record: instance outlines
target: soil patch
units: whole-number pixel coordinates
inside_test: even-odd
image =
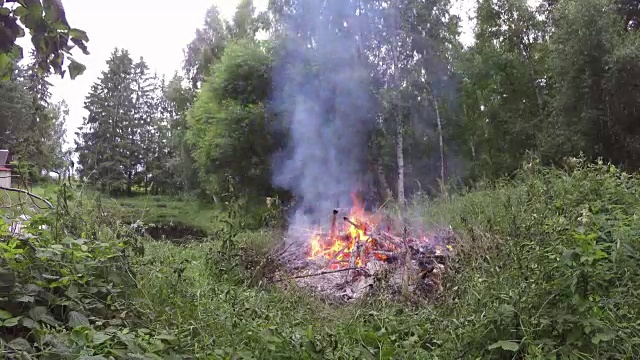
[[[205,230],[200,229],[181,223],[172,223],[168,224],[153,224],[145,227],[144,232],[147,235],[156,240],[166,240],[174,242],[186,242],[194,240],[200,240],[206,238],[208,234]]]

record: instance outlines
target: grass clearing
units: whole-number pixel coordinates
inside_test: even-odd
[[[133,223],[139,220],[146,224],[159,224],[176,223],[185,224],[203,230],[208,231],[216,229],[219,225],[218,218],[222,211],[211,204],[206,204],[202,203],[196,199],[181,198],[168,196],[141,196],[110,198],[103,200],[103,205],[112,209],[117,208],[118,215],[123,221]]]
[[[210,358],[346,359],[351,358],[389,359],[393,358],[422,359],[477,358],[505,359],[520,358],[611,358],[630,359],[640,357],[640,327],[636,321],[640,307],[640,274],[637,265],[640,252],[640,227],[634,219],[640,214],[640,183],[634,178],[606,165],[579,164],[570,170],[564,171],[533,166],[521,172],[516,180],[492,185],[471,192],[433,201],[416,201],[410,212],[427,223],[450,224],[462,238],[456,249],[456,258],[444,280],[445,289],[436,301],[418,304],[400,303],[381,291],[354,304],[338,305],[321,301],[294,287],[249,286],[251,272],[245,269],[248,248],[258,258],[269,246],[272,234],[265,232],[243,232],[233,236],[237,251],[227,252],[217,243],[194,244],[183,247],[157,242],[149,243],[137,269],[145,300],[140,303],[157,326],[180,329],[187,352]]]
[[[164,210],[167,217],[204,224],[196,215],[215,217],[215,209],[202,209],[197,202],[161,197],[110,199],[91,195],[72,212],[85,215],[71,228],[84,236],[72,241],[61,231],[59,236],[38,227],[45,219],[41,218],[31,227],[40,240],[33,254],[22,242],[13,240],[2,254],[15,263],[14,269],[27,279],[40,277],[22,260],[25,253],[36,261],[44,254],[49,257],[42,272],[58,271],[58,263],[63,260],[65,283],[48,284],[56,295],[62,285],[69,302],[76,288],[94,289],[96,280],[103,291],[117,295],[119,303],[99,303],[125,320],[96,321],[83,329],[86,336],[109,336],[109,346],[89,342],[73,345],[87,356],[121,351],[153,353],[149,359],[172,352],[210,359],[448,359],[453,358],[526,359],[632,359],[640,357],[640,269],[637,265],[640,258],[640,180],[605,164],[589,164],[576,160],[567,170],[549,169],[531,163],[512,180],[497,183],[443,199],[417,199],[408,211],[410,217],[425,224],[450,224],[460,237],[443,280],[444,289],[435,299],[413,304],[392,298],[381,285],[373,294],[352,304],[342,305],[324,301],[284,281],[278,285],[253,282],[255,268],[283,234],[269,229],[249,230],[240,208],[226,211],[228,222],[207,222],[216,236],[209,241],[178,244],[163,241],[139,240],[129,227],[118,226],[115,218],[97,216],[107,206],[114,213],[128,203],[125,213],[133,219],[164,219],[156,215]],[[108,264],[119,251],[127,249],[131,255],[118,265],[118,273],[98,271],[94,258],[99,255]],[[111,287],[112,277],[126,279],[134,273],[136,286]],[[91,246],[108,246],[109,252],[91,250],[85,238],[104,239],[106,245],[90,242]],[[84,269],[95,267],[95,279],[80,281]],[[95,316],[94,309],[80,306],[76,310],[92,320]],[[74,329],[66,329],[65,344],[76,341]],[[53,221],[47,222],[51,229],[62,229]],[[136,331],[134,344],[126,333]],[[63,309],[56,301],[48,308]],[[56,317],[60,321],[66,320],[64,312]]]

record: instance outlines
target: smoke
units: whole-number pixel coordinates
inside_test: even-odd
[[[358,41],[367,30],[363,16],[358,16],[353,3],[347,0],[304,0],[296,3],[291,10],[282,47],[274,70],[275,102],[288,135],[285,148],[273,158],[273,182],[275,186],[289,190],[295,195],[297,203],[290,220],[289,241],[297,240],[300,229],[326,225],[332,210],[337,207],[348,207],[352,205],[350,194],[365,181],[367,140],[375,124],[374,107],[370,73]]]

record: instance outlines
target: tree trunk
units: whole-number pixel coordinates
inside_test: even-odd
[[[534,69],[530,55],[529,47],[526,43],[524,39],[521,39],[520,44],[520,49],[525,60],[529,73],[532,82],[532,86],[534,90],[538,104],[540,115],[542,117],[544,113],[545,103],[543,95],[539,85],[536,80]]]
[[[403,141],[403,134],[402,129],[401,120],[402,119],[398,118],[397,130],[396,139],[396,152],[398,172],[397,195],[397,199],[400,206],[404,206],[406,202],[404,182],[404,164]]]
[[[128,172],[127,181],[127,194],[130,195],[132,194],[132,172]]]
[[[376,160],[375,169],[377,174],[382,200],[383,203],[393,198],[393,194],[386,179],[386,178],[382,164],[380,160]]]
[[[397,87],[395,90],[396,93],[394,97],[394,107],[397,112],[396,123],[397,128],[396,137],[396,154],[398,171],[397,188],[397,201],[402,208],[406,203],[404,180],[404,164],[403,141],[403,127],[402,118],[400,114],[399,107],[400,88],[398,65],[398,54],[397,45],[399,41],[399,24],[395,17],[393,22],[395,34],[395,40],[392,46],[393,55],[393,76],[394,82],[393,86]]]
[[[380,194],[380,200],[384,203],[388,201],[393,198],[393,192],[392,192],[386,177],[384,174],[384,169],[380,160],[379,154],[373,161],[371,171],[375,172],[375,173],[378,178],[378,191]]]
[[[441,188],[442,194],[446,195],[445,178],[445,169],[444,150],[444,146],[442,124],[437,101],[434,97],[433,102],[435,110],[438,130],[439,137],[440,157],[440,176]]]

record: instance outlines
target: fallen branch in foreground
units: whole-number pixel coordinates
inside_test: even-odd
[[[39,200],[43,202],[51,209],[55,208],[54,207],[49,201],[45,199],[40,196],[27,191],[22,189],[12,188],[8,187],[0,186],[0,189],[11,192],[14,192],[23,193],[31,197]]]
[[[358,270],[362,270],[361,268],[357,267],[347,267],[349,268],[337,269],[339,270],[323,271],[318,273],[308,274],[296,276],[280,279],[274,280],[274,282],[279,282],[289,280],[304,278],[318,276],[334,273],[344,272],[345,271]]]

